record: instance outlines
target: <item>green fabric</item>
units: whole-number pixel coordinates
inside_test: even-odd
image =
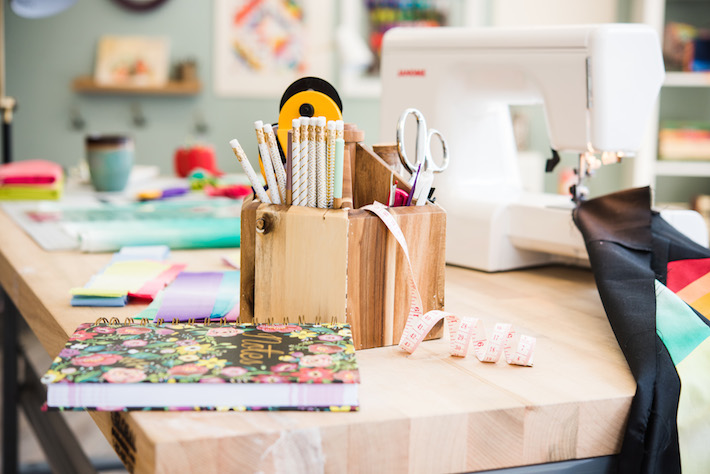
[[[677,414],[677,428],[682,474],[705,474],[710,472],[710,452],[707,448],[707,444],[710,439],[710,369],[710,327],[704,324],[691,308],[674,293],[656,280],[657,309],[656,314],[656,331],[669,352],[675,366],[681,385]]]
[[[701,321],[693,310],[674,293],[657,280],[656,283],[657,308],[656,317],[656,331],[668,350],[673,361],[676,366],[686,357],[704,340],[710,336],[710,328]]]

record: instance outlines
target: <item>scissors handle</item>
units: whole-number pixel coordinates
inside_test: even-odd
[[[419,165],[424,159],[425,152],[427,144],[426,128],[426,121],[422,113],[418,110],[414,108],[407,108],[401,115],[397,124],[396,136],[397,148],[400,160],[405,168],[409,173],[414,173]],[[415,156],[415,161],[411,162],[408,158],[405,150],[404,139],[404,131],[406,120],[410,114],[414,115],[417,123],[416,132],[417,130]]]
[[[435,129],[429,129],[427,136],[426,151],[426,160],[425,158],[426,168],[435,173],[441,173],[449,166],[449,154],[447,141],[439,131]],[[431,153],[431,140],[433,136],[438,136],[442,149],[442,161],[440,165],[436,164]]]
[[[398,120],[396,134],[397,148],[400,160],[405,168],[409,173],[415,173],[420,164],[422,165],[422,171],[430,170],[435,173],[439,173],[443,171],[448,167],[449,161],[448,145],[444,137],[438,130],[432,129],[427,129],[426,121],[422,113],[418,110],[414,108],[408,108],[403,112]],[[410,114],[414,116],[417,122],[416,133],[416,140],[415,159],[413,162],[409,160],[405,150],[404,139],[404,131],[406,120]],[[436,164],[431,153],[431,140],[434,135],[438,137],[442,147],[442,162],[440,166]]]

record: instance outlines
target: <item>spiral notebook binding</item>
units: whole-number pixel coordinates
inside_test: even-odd
[[[242,321],[239,316],[233,323],[228,321],[227,317],[215,318],[206,317],[202,319],[190,318],[186,321],[181,322],[178,318],[173,318],[167,322],[164,318],[158,318],[154,320],[146,319],[136,319],[132,317],[126,317],[122,322],[119,318],[115,317],[108,318],[104,317],[97,318],[94,324],[99,325],[119,326],[124,325],[136,325],[145,326],[154,325],[159,326],[167,324],[209,325],[224,326],[232,324],[235,326],[244,325],[251,325],[256,326],[264,324],[270,325],[279,324],[292,324],[303,325],[308,324],[307,318],[301,314],[292,322],[291,318],[287,317],[281,322],[276,322],[272,316],[262,321],[254,315],[251,321]],[[312,324],[319,326],[324,324],[325,318],[317,316],[312,319]],[[331,316],[329,323],[331,325],[338,325],[337,317]]]

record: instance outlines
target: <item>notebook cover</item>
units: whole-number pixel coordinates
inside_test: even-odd
[[[301,410],[358,411],[358,406],[285,407],[263,406],[211,406],[209,399],[209,387],[211,383],[255,384],[287,383],[324,384],[338,383],[359,384],[359,375],[350,328],[348,324],[285,324],[281,325],[225,324],[127,324],[121,325],[99,324],[81,324],[74,333],[42,379],[44,384],[94,384],[133,383],[139,391],[142,384],[163,383],[205,383],[204,405],[197,407],[172,407],[169,400],[164,400],[164,406],[124,407],[48,407],[48,409],[119,411],[130,410]],[[253,353],[248,350],[249,342],[259,338],[269,340],[269,351]]]

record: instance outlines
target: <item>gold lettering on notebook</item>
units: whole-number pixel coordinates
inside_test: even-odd
[[[240,364],[245,365],[252,365],[262,363],[265,359],[269,359],[285,354],[285,352],[274,347],[282,343],[283,338],[277,335],[261,333],[251,334],[244,337],[241,342],[240,360]]]

